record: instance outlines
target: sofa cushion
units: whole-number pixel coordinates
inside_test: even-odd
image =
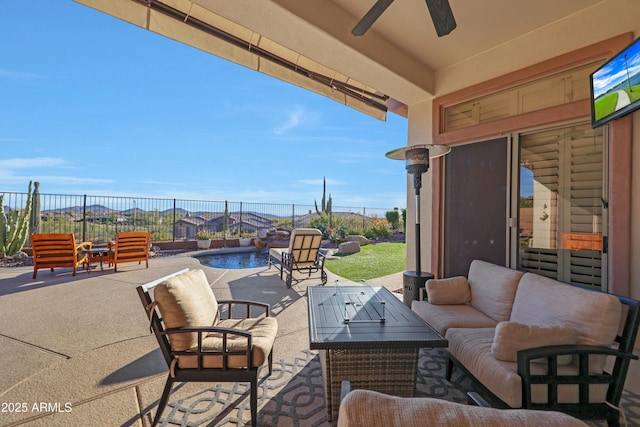
[[[468,405],[432,398],[402,398],[367,390],[354,390],[346,395],[340,406],[337,427],[395,426],[412,427],[432,426],[445,427],[474,427],[480,425],[498,427],[525,426],[537,427],[543,425],[549,427],[553,426],[560,427],[586,427],[585,423],[568,415],[551,411],[521,410],[506,410]]]
[[[461,276],[456,277],[441,279],[432,279],[427,281],[426,284],[427,299],[432,304],[440,305],[457,304],[464,304],[469,302],[471,298],[470,288],[466,278]]]
[[[558,325],[550,326],[533,326],[507,321],[498,323],[495,330],[495,334],[491,349],[492,354],[497,360],[517,362],[517,351],[544,346],[556,345],[577,344],[578,334],[576,330],[569,326]],[[571,355],[563,355],[557,359],[559,364],[568,364],[572,362],[573,358]],[[546,359],[540,361],[546,363]]]
[[[520,408],[522,404],[522,383],[521,378],[517,373],[517,363],[498,360],[491,353],[491,348],[496,328],[450,328],[444,337],[448,340],[449,345],[446,351],[452,355],[480,382],[499,398],[512,408]],[[579,390],[577,385],[559,385],[558,390],[558,398],[560,403],[577,403],[579,398]],[[606,396],[607,384],[590,385],[590,402],[603,402]],[[544,383],[532,386],[532,403],[547,403],[547,387]],[[559,375],[578,375],[578,369],[575,364],[557,366]],[[535,375],[543,375],[547,373],[547,365],[542,363],[532,363],[530,372]]]
[[[493,319],[497,322],[509,320],[514,299],[521,278],[523,273],[515,270],[478,260],[474,260],[471,264],[469,271],[468,280],[471,292],[471,305]]]
[[[511,315],[510,321],[524,324],[542,326],[569,325],[578,331],[578,344],[585,345],[592,345],[611,346],[617,334],[621,320],[621,303],[616,296],[602,292],[592,291],[569,285],[555,280],[531,273],[526,273],[522,278],[518,287]],[[590,371],[595,372],[602,372],[606,360],[604,356],[591,356],[590,361]]]
[[[154,288],[154,298],[157,303],[166,328],[175,328],[191,326],[215,326],[218,320],[218,303],[210,287],[203,270],[191,270],[166,280]],[[173,351],[182,351],[194,347],[197,343],[197,333],[185,333],[183,334],[169,334],[169,340]]]
[[[516,363],[498,360],[491,355],[491,348],[495,333],[495,328],[450,328],[445,336],[449,343],[447,351],[457,359],[480,382],[485,385],[488,389],[512,408],[519,408],[522,404],[521,379],[517,372]]]
[[[216,326],[220,327],[250,331],[252,335],[252,364],[254,368],[262,365],[271,351],[277,332],[277,320],[273,317],[261,317],[257,318],[220,320]],[[218,333],[210,333],[203,339],[202,346],[203,351],[220,351],[223,347],[222,335]],[[242,352],[247,350],[247,338],[239,335],[227,335],[227,349]],[[228,368],[246,368],[248,364],[246,354],[229,355],[227,363]],[[223,368],[223,356],[217,355],[207,355],[203,357],[203,368]],[[180,355],[178,361],[179,368],[197,368],[197,356],[188,356]],[[197,345],[192,347],[190,351],[197,351]]]
[[[418,301],[414,300],[411,307],[413,311],[421,317],[443,336],[449,328],[492,328],[496,326],[497,322],[471,306],[467,304],[455,305],[435,305],[425,301]]]

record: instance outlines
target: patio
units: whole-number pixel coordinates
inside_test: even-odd
[[[186,254],[151,259],[149,270],[134,263],[125,265],[116,273],[111,269],[80,272],[72,278],[70,269],[60,269],[53,273],[43,270],[34,281],[31,267],[0,268],[0,311],[4,314],[0,330],[0,357],[3,361],[0,384],[3,405],[0,425],[68,425],[133,426],[150,425],[166,376],[165,366],[135,291],[136,286],[184,268],[203,268],[218,298],[253,299],[271,304],[272,312],[279,320],[279,330],[274,352],[274,375],[258,385],[266,394],[258,400],[260,425],[306,425],[327,426],[320,369],[314,352],[309,351],[307,315],[306,287],[319,284],[319,278],[304,280],[288,290],[275,269],[258,268],[239,270],[224,270],[205,267]],[[164,425],[243,425],[249,420],[247,385],[185,384],[176,388],[163,415]],[[418,384],[429,396],[436,388],[440,398],[464,401],[464,392],[438,384],[423,384],[419,379]],[[639,396],[630,393],[623,398],[628,425],[637,426]],[[395,290],[402,287],[402,273],[372,280],[371,284]],[[421,354],[419,366],[438,365],[427,355]],[[295,406],[304,407],[305,419],[296,418]],[[333,284],[336,276],[329,273],[329,284]],[[228,403],[229,409],[221,410]]]
[[[135,290],[136,286],[184,268],[203,268],[218,298],[250,299],[269,303],[280,324],[274,352],[274,361],[300,360],[303,369],[309,356],[308,343],[306,287],[319,284],[319,279],[304,280],[288,289],[280,279],[276,269],[259,268],[238,270],[224,270],[205,267],[186,254],[151,259],[149,270],[135,263],[125,264],[115,274],[113,269],[81,271],[73,278],[70,269],[42,270],[36,280],[32,279],[32,267],[0,268],[0,309],[3,319],[0,329],[0,357],[3,361],[0,385],[2,401],[20,406],[3,408],[0,425],[14,425],[26,422],[30,425],[144,425],[139,414],[150,411],[153,416],[166,376],[165,365],[154,338],[149,332],[148,323]],[[171,397],[170,403],[206,387],[200,383],[178,387]],[[392,289],[401,288],[401,276],[395,275],[386,279],[373,281]],[[325,416],[323,407],[318,416]],[[330,273],[329,284],[335,279]],[[171,412],[167,407],[165,418]]]

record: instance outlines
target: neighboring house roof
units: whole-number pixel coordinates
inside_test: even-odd
[[[184,217],[180,219],[180,220],[176,222],[177,224],[182,223],[195,226],[201,226],[206,225],[207,221],[203,218],[198,216],[190,216],[188,217]]]

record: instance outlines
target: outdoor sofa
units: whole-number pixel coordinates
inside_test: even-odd
[[[471,264],[468,276],[429,280],[426,284],[426,300],[412,302],[412,309],[448,339],[449,346],[446,350],[448,361],[446,377],[451,380],[453,366],[458,367],[476,381],[492,404],[496,407],[558,410],[583,419],[606,419],[610,425],[618,425],[620,413],[618,408],[630,361],[638,357],[632,354],[639,324],[639,301],[565,283],[535,274],[521,272],[475,259]]]

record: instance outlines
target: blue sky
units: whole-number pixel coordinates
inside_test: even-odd
[[[33,0],[3,2],[0,30],[0,191],[26,192],[29,180],[40,181],[40,193],[239,201],[312,205],[322,197],[322,181],[325,176],[334,206],[391,208],[406,206],[406,175],[403,162],[386,159],[385,152],[407,144],[407,120],[389,112],[386,122],[379,121],[326,98],[237,65],[137,27],[68,0]]]
[[[617,55],[611,61],[595,72],[594,77],[594,96],[597,98],[629,78],[634,76],[640,72],[640,43],[635,42],[622,53]]]

